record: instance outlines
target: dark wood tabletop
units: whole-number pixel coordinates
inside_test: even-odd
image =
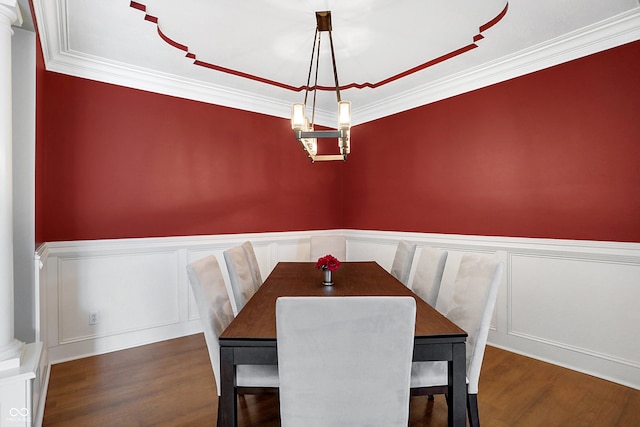
[[[466,337],[466,333],[415,294],[375,262],[343,262],[339,269],[333,272],[333,286],[325,286],[322,282],[322,271],[315,268],[315,262],[282,262],[277,265],[261,287],[240,312],[235,319],[220,336],[221,346],[226,339],[276,340],[275,301],[279,296],[413,296],[416,301],[416,338],[440,336],[445,337]]]

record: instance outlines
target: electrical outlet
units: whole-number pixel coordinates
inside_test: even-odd
[[[89,325],[95,325],[99,323],[99,313],[97,312],[91,312],[89,315]]]

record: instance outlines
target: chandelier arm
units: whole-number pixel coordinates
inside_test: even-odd
[[[316,42],[318,38],[318,29],[316,28],[311,55],[307,81],[306,85],[304,101],[305,106],[307,102],[307,98],[309,90],[312,72],[313,66],[314,57],[316,46]]]
[[[329,35],[332,63],[334,76],[334,80],[336,89],[337,102],[341,101],[340,89],[338,79],[337,69],[334,51],[333,41],[332,36],[332,32],[328,31]]]
[[[312,113],[311,122],[312,128],[315,123],[315,112],[317,93],[317,86],[319,67],[319,63],[321,43],[321,35],[318,29],[316,29],[317,41],[317,52],[316,61],[315,78],[313,88],[313,96]],[[315,47],[315,41],[314,44]]]

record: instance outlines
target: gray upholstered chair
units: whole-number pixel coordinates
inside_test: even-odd
[[[263,282],[256,255],[252,243],[249,241],[247,241],[241,245],[245,252],[246,257],[248,262],[254,286],[255,291],[257,291]]]
[[[310,238],[310,261],[316,262],[319,258],[328,254],[332,255],[340,261],[346,261],[346,237],[341,235],[312,235]]]
[[[433,307],[435,307],[442,279],[448,252],[440,249],[427,247],[423,247],[420,257],[416,266],[411,288],[413,292],[422,298],[426,302]]]
[[[241,311],[248,300],[252,297],[256,290],[252,273],[244,248],[241,246],[237,246],[224,251],[223,253],[229,276],[230,283],[237,312]]]
[[[234,318],[229,297],[219,265],[215,256],[211,255],[190,264],[186,267],[189,280],[198,308],[214,376],[218,395],[220,397],[220,356],[219,335],[229,324]],[[239,365],[237,369],[236,375],[239,394],[245,390],[269,392],[276,392],[279,381],[277,366],[273,365]]]
[[[416,312],[415,299],[411,297],[280,297],[276,303],[276,315],[280,388],[280,411],[282,426],[378,426],[382,427],[407,426],[409,410],[409,386]]]
[[[390,273],[408,287],[409,278],[417,244],[402,240],[398,242],[398,244]]]
[[[459,268],[453,287],[446,315],[451,320],[468,333],[466,348],[467,378],[467,408],[470,425],[474,427],[479,426],[479,420],[477,400],[479,378],[491,320],[503,269],[503,263],[492,257],[472,254],[464,254],[461,260]],[[412,395],[427,395],[447,393],[447,362],[413,362],[411,380]]]

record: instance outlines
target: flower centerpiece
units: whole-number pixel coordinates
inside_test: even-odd
[[[340,261],[332,255],[328,254],[319,258],[316,264],[315,269],[323,269],[324,277],[323,284],[327,286],[333,285],[332,276],[332,272],[336,270],[340,267]]]

